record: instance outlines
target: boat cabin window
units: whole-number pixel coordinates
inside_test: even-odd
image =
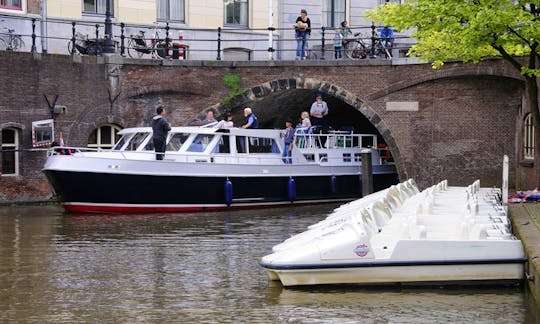
[[[214,137],[213,133],[212,135],[204,134],[199,134],[193,141],[187,150],[189,152],[204,152],[213,138]]]
[[[148,133],[137,133],[132,137],[127,146],[125,149],[127,151],[136,151],[148,136],[150,134]]]
[[[167,151],[179,151],[181,147],[185,142],[189,136],[191,134],[185,133],[176,133],[171,136],[167,145]]]
[[[224,136],[221,136],[217,144],[217,146],[215,152],[218,153],[230,153],[230,137],[226,135],[222,135]]]
[[[279,153],[278,147],[275,141],[271,138],[249,137],[236,137],[238,153]]]

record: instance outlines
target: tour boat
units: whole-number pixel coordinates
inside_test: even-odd
[[[271,280],[280,280],[284,286],[328,284],[378,284],[401,283],[413,284],[420,283],[471,283],[507,281],[516,282],[523,279],[526,257],[520,240],[512,235],[506,209],[500,202],[500,190],[492,188],[480,188],[479,180],[467,187],[448,187],[446,180],[421,192],[412,181],[408,180],[385,190],[365,197],[338,208],[324,220],[309,227],[307,231],[296,235],[273,247],[273,253],[262,257],[261,266],[266,269]]]
[[[148,127],[122,129],[118,134],[122,136],[112,150],[92,150],[88,148],[62,147],[63,151],[71,154],[58,154],[59,148],[50,149],[43,171],[67,212],[172,212],[251,208],[289,204],[299,204],[349,201],[362,197],[362,156],[371,156],[373,186],[375,190],[380,190],[398,182],[395,165],[387,159],[387,154],[379,154],[377,136],[372,134],[356,134],[349,132],[331,132],[327,134],[316,134],[311,130],[298,130],[289,163],[282,158],[283,143],[280,130],[207,127],[173,127],[168,136],[164,160],[157,160],[152,141],[152,129]]]

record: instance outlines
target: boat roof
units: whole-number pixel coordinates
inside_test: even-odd
[[[205,134],[228,133],[232,135],[257,136],[274,136],[278,130],[272,129],[254,129],[232,128],[228,129],[220,128],[203,127],[193,126],[182,126],[178,127],[172,127],[170,133],[190,133]],[[125,128],[118,132],[119,135],[125,135],[135,133],[152,133],[152,127],[134,127],[132,128]]]

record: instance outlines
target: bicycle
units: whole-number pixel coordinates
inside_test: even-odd
[[[354,60],[363,59],[367,58],[369,53],[369,49],[366,45],[363,38],[361,33],[354,33],[355,38],[351,39],[347,39],[344,48],[345,55],[349,58]]]
[[[3,50],[16,51],[25,46],[25,45],[22,39],[22,35],[16,34],[14,33],[14,29],[5,28],[3,28],[7,30],[7,34],[5,33],[2,35],[8,35],[0,37],[0,49]]]
[[[73,55],[73,44],[75,43],[75,49],[77,52],[83,55],[101,55],[103,51],[104,39],[90,39],[87,35],[77,32],[75,35],[75,42],[71,39],[68,43],[68,52]]]
[[[168,47],[170,47],[171,43],[167,44],[166,40],[159,38],[159,35],[157,31],[155,33],[155,38],[150,39],[150,44],[147,43],[145,36],[145,31],[142,30],[141,29],[137,35],[131,35],[129,39],[127,44],[129,57],[134,58],[142,58],[146,54],[151,54],[153,58],[168,58]]]
[[[347,41],[345,45],[345,55],[349,58],[354,60],[367,58],[368,56],[374,58],[379,57],[383,57],[387,59],[392,59],[391,52],[391,41],[386,39],[381,39],[376,32],[372,37],[375,37],[375,41],[373,45],[371,45],[371,37],[365,37],[360,33],[354,33],[355,38]],[[366,41],[370,41],[370,46],[366,45]]]

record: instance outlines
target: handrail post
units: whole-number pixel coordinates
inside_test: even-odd
[[[123,23],[120,24],[121,28],[121,37],[120,35],[121,43],[120,49],[121,51],[121,56],[125,56],[125,24]]]
[[[36,46],[35,42],[36,38],[35,29],[36,26],[35,25],[36,19],[34,18],[32,18],[32,43],[31,52],[34,53],[36,52]]]
[[[165,42],[165,47],[166,55],[164,56],[168,57],[169,55],[169,32],[170,28],[169,26],[169,22],[167,22],[166,25],[165,29],[166,33]]]
[[[87,46],[88,44],[88,54],[97,56],[99,51],[98,52],[99,44],[99,24],[95,24],[96,31],[95,34],[96,38],[95,36],[94,52],[93,54],[91,53],[91,49],[88,42]]]
[[[71,40],[72,44],[72,49],[70,54],[73,55],[75,54],[76,46],[75,30],[76,22],[74,21],[72,21],[72,36]]]
[[[105,24],[104,29],[104,38],[102,52],[105,53],[114,53],[115,51],[113,39],[112,25],[111,16],[111,0],[105,0],[106,2]],[[96,38],[96,45],[100,44],[99,43],[97,37]],[[98,48],[98,46],[95,47]]]
[[[221,27],[218,27],[217,32],[218,30],[217,47],[217,56],[216,60],[221,60]]]
[[[375,43],[376,39],[375,39],[376,34],[375,29],[376,28],[373,22],[372,23],[371,27],[372,31],[371,40],[371,45],[370,56],[371,58],[375,58]]]
[[[325,28],[323,25],[321,28],[322,33],[321,34],[321,55],[320,59],[323,60],[325,59]]]

